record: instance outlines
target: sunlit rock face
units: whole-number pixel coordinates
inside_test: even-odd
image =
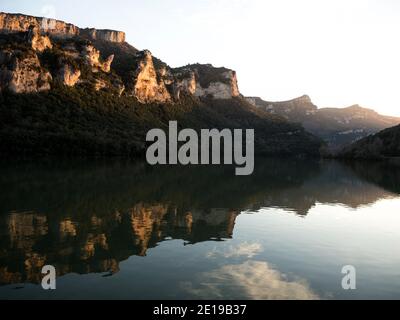
[[[156,70],[154,66],[153,59],[151,52],[147,50],[137,53],[137,65],[134,76],[134,94],[137,99],[143,103],[160,102],[167,102],[171,101],[171,97],[166,87],[164,82],[159,80],[157,74]]]
[[[114,59],[114,55],[111,55],[107,58],[106,58],[104,62],[100,64],[100,68],[103,72],[108,73],[111,71],[111,66]]]
[[[100,40],[120,43],[125,42],[125,33],[120,31],[108,30],[99,30],[92,28],[88,29],[81,29],[79,33],[83,36],[88,36],[89,39],[96,40]]]
[[[42,52],[47,49],[52,49],[53,46],[49,37],[47,36],[42,36],[38,27],[32,26],[29,29],[27,36],[28,43],[30,44],[33,50],[40,52]]]
[[[50,73],[42,68],[37,55],[33,52],[24,52],[16,50],[13,51],[9,50],[4,50],[0,52],[0,86],[1,90],[8,90],[14,93],[32,93],[50,90],[50,84],[52,77]]]
[[[95,91],[99,91],[103,89],[107,88],[108,85],[106,81],[101,79],[96,79],[94,85],[94,87]]]
[[[211,96],[215,99],[230,99],[233,97],[239,96],[240,95],[236,93],[236,89],[235,86],[219,82],[214,82],[216,83],[211,83],[208,88],[204,88],[199,84],[197,84],[196,88],[195,95],[199,97]]]
[[[75,86],[77,82],[78,82],[81,75],[81,71],[78,69],[76,69],[68,64],[65,64],[60,70],[57,76],[57,80],[58,79],[65,85],[71,87]]]
[[[84,47],[82,51],[82,55],[87,63],[92,67],[92,71],[94,72],[98,72],[100,70],[104,72],[109,73],[111,69],[111,65],[114,59],[114,55],[110,55],[104,62],[101,61],[100,56],[100,51],[96,49],[93,45],[89,44],[85,46]]]
[[[177,77],[176,86],[179,94],[184,91],[190,93],[198,97],[210,97],[216,99],[231,99],[240,96],[240,92],[238,86],[237,76],[235,71],[224,68],[216,68],[208,64],[194,64],[181,68],[175,69],[176,79]]]
[[[195,95],[201,97],[210,96],[215,99],[229,99],[240,96],[237,79],[236,72],[232,70],[230,70],[223,68],[218,68],[208,67],[209,70],[205,70],[201,71],[198,69],[196,69],[197,79]]]
[[[72,24],[57,20],[17,14],[0,13],[0,34],[7,36],[12,48],[15,44],[14,40],[20,37],[24,37],[16,42],[20,45],[26,46],[39,53],[40,60],[51,72],[53,77],[61,81],[64,85],[72,87],[78,84],[91,82],[93,88],[98,90],[110,88],[120,96],[128,88],[129,94],[136,97],[141,103],[167,103],[180,101],[183,95],[188,95],[200,98],[229,99],[240,95],[235,71],[224,68],[216,68],[211,65],[195,64],[180,68],[172,69],[164,63],[153,57],[149,50],[139,52],[133,47],[126,49],[129,45],[125,41],[125,33],[113,30],[99,30],[92,28],[80,29]],[[49,74],[45,75],[40,73],[37,76],[41,84],[35,86],[35,71],[26,69],[26,74],[13,75],[13,81],[8,80],[9,84],[4,84],[5,80],[11,77],[7,74],[3,74],[3,87],[10,87],[11,91],[19,93],[26,92],[36,92],[50,89],[48,78]],[[42,53],[48,57],[60,56],[68,58],[60,64],[54,65],[55,58],[43,62]],[[104,80],[104,75],[100,76],[92,75],[96,73],[105,73],[110,75],[109,79]],[[81,65],[82,61],[91,67],[89,73],[86,67]],[[119,76],[119,81],[114,81],[114,75]],[[114,57],[117,67],[113,68]]]
[[[31,26],[38,28],[41,32],[50,34],[51,36],[61,38],[70,38],[81,35],[82,36],[94,40],[102,40],[112,42],[125,42],[125,33],[120,31],[108,30],[85,29],[81,29],[72,24],[57,20],[18,14],[0,13],[0,33],[28,32]]]
[[[0,13],[0,30],[2,33],[27,32],[32,25],[38,28],[43,32],[49,32],[52,36],[61,37],[71,37],[79,35],[79,28],[71,24],[56,20],[19,14]]]

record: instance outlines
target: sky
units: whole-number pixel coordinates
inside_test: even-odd
[[[158,0],[78,0],[59,1],[51,0],[1,0],[0,11],[15,12],[60,19],[82,27],[104,28],[125,31],[129,43],[139,49],[149,49],[153,54],[173,67],[194,63],[211,63],[215,66],[224,66],[237,71],[241,93],[247,96],[258,96],[269,101],[289,100],[307,93],[318,107],[344,107],[356,104],[374,109],[383,114],[400,116],[400,1],[396,0]]]

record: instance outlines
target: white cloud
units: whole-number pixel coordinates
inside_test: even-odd
[[[212,251],[207,254],[207,257],[212,258],[220,257],[229,258],[241,257],[252,258],[259,253],[262,252],[262,245],[258,243],[249,243],[245,242],[235,246],[230,246],[228,247],[224,250],[217,250],[216,246]]]
[[[278,271],[271,268],[266,262],[260,261],[249,261],[238,265],[227,265],[215,270],[208,272],[202,274],[197,285],[190,282],[181,283],[181,287],[191,295],[201,299],[242,299],[265,300],[314,300],[319,299],[318,295],[313,292],[305,280],[299,279],[290,282],[287,277]]]

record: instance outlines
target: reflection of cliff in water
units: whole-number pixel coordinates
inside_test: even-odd
[[[257,159],[255,175],[247,177],[234,177],[234,167],[195,167],[189,168],[173,167],[151,168],[142,163],[122,162],[60,162],[2,165],[0,171],[0,186],[3,191],[0,195],[0,284],[31,282],[38,283],[41,267],[46,264],[55,265],[59,274],[80,273],[117,272],[120,262],[134,255],[144,256],[149,248],[169,239],[181,239],[190,244],[205,241],[218,241],[232,237],[236,218],[242,210],[257,210],[262,207],[278,207],[292,210],[305,216],[316,203],[340,203],[353,207],[369,204],[394,194],[379,187],[378,182],[370,183],[360,178],[359,172],[366,172],[369,166],[355,170],[336,162],[314,162],[295,160]],[[368,174],[385,176],[384,168],[375,169]]]
[[[148,205],[138,204],[126,212],[113,212],[105,216],[88,215],[86,219],[59,218],[48,215],[32,213],[13,213],[1,219],[0,228],[0,284],[31,282],[37,283],[41,277],[41,269],[45,264],[55,265],[59,276],[72,272],[84,274],[89,273],[109,272],[114,273],[118,271],[120,262],[134,255],[144,256],[149,248],[155,247],[158,243],[172,237],[186,240],[190,243],[212,239],[219,240],[228,238],[232,236],[236,216],[236,212],[218,210],[210,212],[195,211],[179,214],[176,209],[167,205]]]
[[[360,178],[383,188],[393,193],[400,194],[400,163],[397,159],[397,161],[353,161],[345,162]]]

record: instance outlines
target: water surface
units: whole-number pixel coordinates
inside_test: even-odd
[[[0,298],[32,299],[321,299],[400,298],[400,169],[377,163],[341,163],[333,161],[323,161],[272,159],[257,159],[254,176],[236,177],[232,167],[150,167],[141,162],[113,160],[59,160],[2,162],[0,173]],[[41,286],[41,268],[45,265],[55,265],[58,274],[56,291],[44,291]],[[357,290],[343,291],[341,270],[344,265],[354,265],[357,271]]]

